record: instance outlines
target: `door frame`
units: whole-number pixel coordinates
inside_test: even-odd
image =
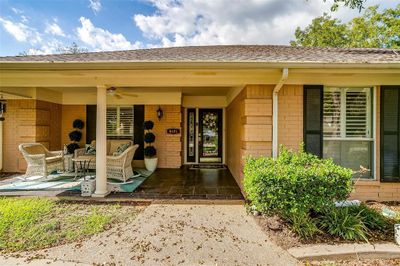
[[[222,111],[222,145],[221,149],[222,155],[221,162],[212,164],[226,164],[226,144],[225,146],[226,138],[226,113],[225,107],[220,106],[206,107],[197,107],[187,106],[183,108],[183,165],[199,164],[199,151],[198,146],[199,124],[198,125],[199,117],[199,109],[218,109]],[[195,130],[195,134],[196,139],[195,141],[196,145],[195,158],[194,162],[187,162],[188,146],[188,109],[195,109],[195,121],[196,125]]]

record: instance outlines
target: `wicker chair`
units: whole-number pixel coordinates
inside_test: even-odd
[[[64,170],[64,160],[62,151],[49,151],[46,147],[39,143],[24,143],[19,145],[19,149],[27,163],[27,168],[25,177],[36,175],[40,175],[45,178],[54,171],[59,170]]]
[[[129,178],[133,176],[132,162],[135,152],[139,146],[139,145],[135,144],[137,145],[131,146],[128,148],[121,154],[117,156],[107,156],[107,178],[110,178],[120,180],[124,182],[125,184]]]

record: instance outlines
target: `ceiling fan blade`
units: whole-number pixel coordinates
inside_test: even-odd
[[[138,97],[138,95],[133,93],[124,92],[120,92],[121,95],[131,97]]]

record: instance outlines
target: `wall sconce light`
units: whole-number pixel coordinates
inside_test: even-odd
[[[162,119],[163,115],[163,111],[159,105],[159,107],[157,111],[157,116],[159,121]]]
[[[3,116],[6,111],[6,100],[3,100],[1,96],[0,103],[0,121],[4,121],[6,119]]]

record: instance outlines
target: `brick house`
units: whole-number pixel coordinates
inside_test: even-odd
[[[277,156],[280,144],[296,150],[304,141],[306,150],[322,157],[332,157],[338,164],[358,170],[361,165],[369,170],[362,174],[355,174],[356,186],[353,196],[363,200],[400,200],[400,50],[380,49],[346,49],[253,45],[235,45],[167,48],[59,55],[0,57],[0,89],[7,104],[2,136],[2,170],[6,172],[24,171],[26,165],[17,148],[18,144],[24,142],[41,142],[54,151],[67,143],[72,121],[78,118],[86,122],[81,145],[97,139],[97,145],[104,145],[106,138],[114,136],[132,138],[135,143],[143,144],[142,124],[145,119],[155,121],[156,144],[160,168],[178,168],[185,164],[214,163],[225,164],[241,188],[244,155]],[[97,195],[107,194],[102,185],[106,182],[104,166],[97,168]],[[109,124],[110,116],[125,120],[127,131],[115,132]],[[143,151],[141,147],[135,156],[134,165],[143,164]],[[123,97],[115,97],[114,87]],[[164,111],[161,119],[157,115],[158,110]],[[135,95],[125,97],[123,93]]]

